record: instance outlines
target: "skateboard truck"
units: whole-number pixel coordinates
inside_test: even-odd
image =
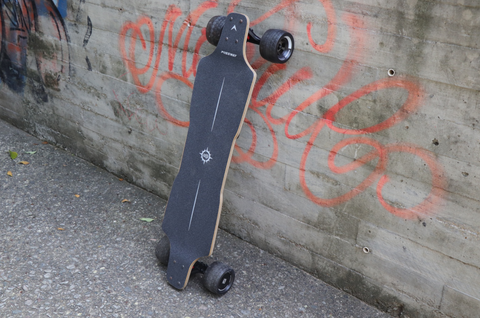
[[[253,43],[254,44],[259,45],[260,43],[261,38],[257,35],[254,32],[252,28],[249,28],[249,30],[247,38],[247,42]]]
[[[194,264],[191,270],[190,277],[197,274],[203,274],[203,284],[212,294],[222,295],[228,292],[233,285],[235,274],[234,270],[225,264],[217,261],[209,265],[197,260]],[[167,266],[169,262],[170,252],[170,243],[168,237],[164,236],[159,242],[156,247],[155,252],[157,258],[162,265]]]
[[[287,62],[290,58],[294,50],[294,40],[292,35],[286,31],[278,29],[270,29],[266,31],[262,37],[260,37],[254,32],[252,28],[249,28],[246,41],[260,46],[260,53],[263,58],[273,63],[278,63],[282,64]],[[214,16],[209,21],[206,28],[206,34],[208,42],[216,46],[217,46],[220,39],[223,28],[227,19],[227,16]]]
[[[192,275],[199,274],[203,275],[203,283],[206,289],[215,294],[222,295],[230,291],[235,279],[235,272],[231,267],[220,262],[214,262],[208,265],[198,260],[203,257],[210,256],[213,252],[223,201],[223,191],[235,143],[244,121],[256,79],[256,73],[246,59],[246,42],[258,44],[261,57],[273,63],[284,63],[289,60],[294,49],[294,41],[292,35],[284,30],[272,29],[265,32],[262,37],[257,36],[249,26],[248,16],[232,13],[227,16],[216,16],[210,19],[206,28],[207,41],[216,46],[215,52],[199,60],[190,106],[190,122],[180,168],[172,187],[163,219],[162,228],[166,235],[160,240],[155,249],[155,253],[160,263],[167,266],[167,280],[174,288],[184,289]]]

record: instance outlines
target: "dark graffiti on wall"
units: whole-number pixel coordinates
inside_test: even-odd
[[[67,0],[53,0],[54,3],[58,9],[62,17],[65,18],[67,15]]]
[[[28,79],[32,79],[32,88],[37,100],[47,101],[46,87],[58,90],[61,77],[70,75],[69,51],[68,46],[70,41],[63,17],[56,4],[66,15],[66,0],[56,0],[55,4],[52,0],[0,0],[0,30],[1,34],[0,55],[0,79],[12,90],[19,93],[23,92]]]

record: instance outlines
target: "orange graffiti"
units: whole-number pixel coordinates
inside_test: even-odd
[[[414,219],[423,216],[432,215],[435,207],[437,207],[443,200],[445,189],[447,185],[444,175],[444,169],[437,161],[433,153],[430,152],[415,145],[403,144],[386,145],[385,148],[389,153],[394,152],[403,152],[410,153],[419,157],[427,164],[432,176],[432,190],[422,202],[413,207],[401,209],[388,204],[384,199],[382,195],[382,188],[389,182],[389,178],[387,175],[383,175],[378,184],[376,191],[378,199],[384,208],[392,214],[405,219]]]
[[[294,140],[306,138],[306,143],[299,162],[299,183],[305,196],[318,205],[332,207],[348,201],[376,184],[376,195],[381,206],[390,213],[401,218],[410,219],[432,214],[445,195],[446,184],[443,169],[432,153],[415,145],[403,143],[384,145],[373,139],[371,135],[391,128],[408,118],[422,106],[424,91],[415,78],[401,76],[379,79],[360,88],[340,100],[310,124],[298,127],[298,116],[329,95],[343,91],[347,84],[351,83],[367,47],[368,38],[365,29],[364,21],[357,15],[348,13],[338,16],[331,0],[318,0],[326,17],[327,32],[323,40],[315,32],[319,26],[308,20],[304,30],[298,30],[306,33],[310,45],[317,53],[328,54],[335,47],[338,34],[337,25],[339,19],[347,26],[350,40],[346,57],[336,73],[329,81],[296,105],[291,105],[291,110],[277,117],[274,115],[279,100],[289,92],[300,88],[301,84],[313,79],[313,70],[308,66],[300,67],[274,88],[270,88],[272,79],[284,78],[289,64],[271,64],[256,55],[253,45],[247,46],[247,56],[252,66],[260,74],[252,95],[248,117],[256,116],[256,124],[247,118],[245,123],[250,132],[250,144],[247,150],[235,145],[236,152],[232,159],[235,164],[246,163],[260,169],[270,169],[276,165],[280,153],[276,125],[282,130],[286,138]],[[201,17],[210,9],[218,7],[217,1],[204,1],[179,24],[182,11],[173,4],[169,7],[162,22],[157,40],[154,24],[149,17],[142,16],[135,22],[125,22],[120,32],[120,52],[139,92],[145,94],[154,88],[159,113],[164,119],[177,126],[188,127],[189,122],[173,116],[161,99],[166,81],[176,81],[192,90],[193,86],[192,76],[196,77],[196,67],[200,58],[199,50],[206,41],[205,28],[197,38],[192,40],[192,32]],[[383,191],[390,180],[387,174],[390,154],[399,152],[411,154],[420,158],[431,173],[431,191],[422,202],[412,207],[402,208],[395,207],[384,198]],[[365,179],[345,193],[333,198],[323,198],[314,193],[307,182],[308,163],[313,161],[312,152],[321,131],[349,136],[333,146],[328,155],[327,165],[332,174],[347,175],[367,165],[374,167]],[[354,129],[338,125],[337,116],[341,110],[368,95],[388,89],[402,90],[409,95],[395,113],[383,121],[370,126]],[[287,18],[297,16],[298,0],[279,0],[278,4],[252,21],[252,27],[283,11],[286,29],[293,31],[297,29],[294,19]],[[334,161],[343,149],[355,145],[371,147],[371,151],[349,163],[338,167]],[[254,158],[260,137],[266,137],[256,132],[261,124],[270,132],[269,143],[272,153],[263,160]],[[163,44],[168,46],[167,70],[159,72]],[[232,12],[241,4],[242,0],[232,0],[225,11]],[[187,54],[190,47],[195,48],[189,65]],[[181,62],[181,72],[174,72],[175,62]],[[266,97],[261,94],[265,91],[272,91]],[[182,52],[181,58],[177,60],[178,52]],[[141,56],[145,62],[141,65]]]
[[[335,11],[332,4],[330,0],[320,0],[321,4],[322,3],[327,14],[328,33],[324,43],[320,45],[315,43],[312,36],[312,29],[313,25],[310,21],[307,26],[307,33],[310,43],[314,49],[321,53],[326,53],[330,51],[333,47],[336,35],[336,16]]]

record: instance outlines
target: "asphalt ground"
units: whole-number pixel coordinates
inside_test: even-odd
[[[204,260],[207,264],[217,260],[230,264],[236,271],[236,280],[232,289],[224,296],[215,296],[204,289],[200,275],[193,276],[184,291],[177,291],[166,283],[166,268],[158,263],[154,254],[155,246],[161,236],[161,222],[166,202],[158,197],[121,179],[63,150],[42,141],[0,120],[0,317],[315,317],[368,318],[389,316],[351,296],[326,284],[301,270],[225,232],[220,230],[213,256]],[[18,153],[18,158],[11,159],[10,151]],[[153,222],[144,222],[141,218],[151,218]]]

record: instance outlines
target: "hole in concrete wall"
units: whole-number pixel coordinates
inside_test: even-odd
[[[388,76],[393,77],[395,74],[396,73],[394,69],[389,69],[388,72]]]
[[[368,247],[364,247],[363,250],[364,253],[366,254],[370,253],[370,248]]]
[[[432,143],[436,146],[440,145],[439,144],[439,142],[435,137],[432,141]]]

